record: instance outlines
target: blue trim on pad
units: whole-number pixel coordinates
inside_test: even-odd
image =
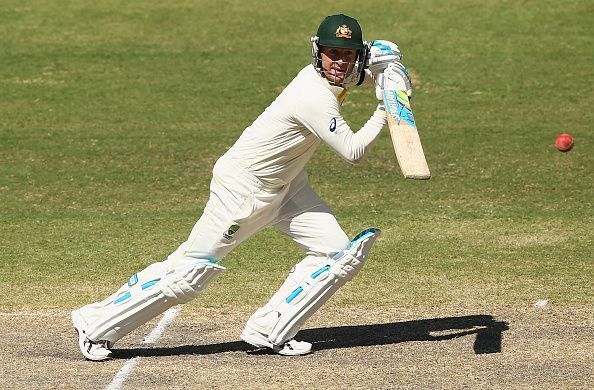
[[[138,282],[138,278],[137,273],[135,273],[129,278],[128,282],[128,286],[131,287],[137,283]]]
[[[289,303],[303,291],[303,288],[301,287],[299,287],[293,291],[286,299],[286,303]]]
[[[351,240],[351,246],[356,243],[356,242],[364,239],[370,236],[379,232],[380,232],[380,229],[374,228],[370,228],[363,231],[356,236]]]
[[[145,283],[141,285],[141,289],[144,290],[151,287],[156,284],[159,280],[158,278],[157,280],[153,280]]]
[[[116,299],[115,299],[113,303],[116,304],[120,303],[132,297],[130,292],[126,292],[126,293]]]
[[[321,274],[330,269],[330,266],[328,265],[326,265],[311,275],[311,278],[314,279]]]

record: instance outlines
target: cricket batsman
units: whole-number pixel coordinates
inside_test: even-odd
[[[260,348],[269,348],[281,355],[302,355],[311,352],[312,344],[293,339],[305,321],[362,268],[380,231],[374,228],[365,230],[350,241],[329,207],[310,186],[304,167],[322,141],[348,162],[357,163],[364,157],[386,123],[386,114],[381,101],[363,127],[354,133],[339,112],[349,89],[366,81],[375,86],[375,97],[380,100],[386,80],[396,83],[410,94],[412,87],[405,68],[400,63],[401,55],[396,45],[388,41],[363,42],[361,27],[356,20],[343,14],[325,17],[312,40],[312,64],[305,66],[267,109],[244,131],[236,142],[214,165],[209,198],[202,215],[193,228],[187,240],[163,261],[151,265],[134,275],[116,292],[102,301],[90,304],[72,312],[72,320],[79,337],[79,348],[86,359],[97,361],[109,359],[112,355],[110,348],[126,334],[175,305],[186,303],[199,295],[225,268],[218,262],[240,243],[266,227],[273,226],[291,239],[302,249],[305,257],[291,269],[286,280],[268,302],[250,317],[241,334],[243,341]]]

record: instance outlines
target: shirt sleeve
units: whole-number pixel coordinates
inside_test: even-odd
[[[349,162],[354,164],[359,162],[365,155],[379,135],[383,127],[386,123],[386,112],[378,107],[373,114],[361,129],[354,133],[339,112],[339,105],[337,99],[332,97],[327,99],[305,99],[302,104],[297,107],[295,116],[303,125],[334,150],[343,158]]]

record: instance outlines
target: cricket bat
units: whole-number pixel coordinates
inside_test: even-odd
[[[398,163],[405,178],[412,179],[429,179],[431,175],[426,160],[414,118],[409,99],[405,91],[395,90],[384,90],[384,100],[391,137]]]

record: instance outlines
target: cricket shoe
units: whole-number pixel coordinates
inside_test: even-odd
[[[291,356],[304,355],[310,353],[312,350],[312,344],[307,342],[291,339],[285,342],[281,345],[272,344],[265,335],[250,328],[246,327],[241,334],[241,339],[249,344],[259,348],[269,348],[280,355]]]
[[[85,331],[85,327],[86,323],[81,315],[76,310],[71,312],[71,316],[74,327],[77,332],[79,340],[78,340],[80,351],[86,359],[93,361],[101,361],[110,359],[112,357],[112,353],[108,347],[108,341],[103,341],[95,342],[87,338]]]

